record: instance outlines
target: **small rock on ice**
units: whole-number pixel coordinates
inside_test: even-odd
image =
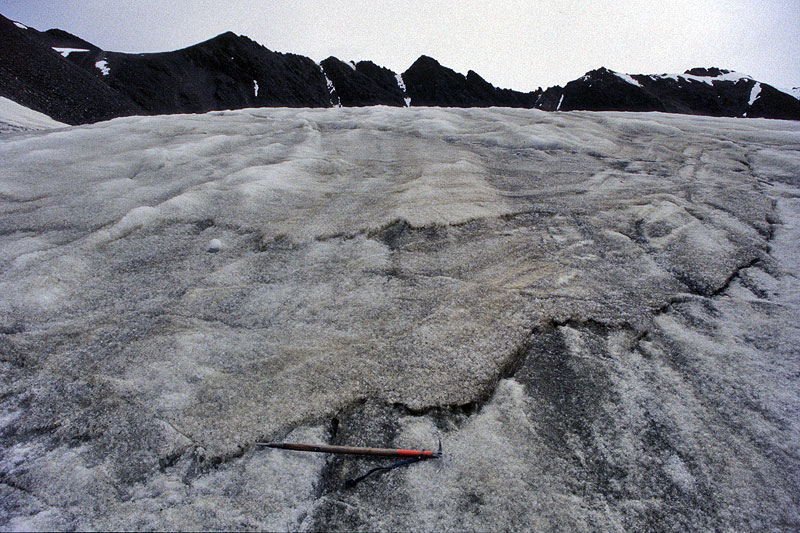
[[[215,253],[219,252],[222,248],[222,242],[218,239],[212,239],[208,244],[207,251],[210,253]]]

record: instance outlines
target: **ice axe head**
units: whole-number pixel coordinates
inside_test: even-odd
[[[437,451],[433,453],[432,458],[442,458],[443,454],[441,439],[439,437],[438,444],[438,449]]]

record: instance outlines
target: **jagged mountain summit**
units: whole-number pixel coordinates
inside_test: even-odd
[[[497,89],[472,70],[465,76],[443,66],[433,58],[423,55],[413,63],[409,69],[402,74],[412,105],[452,107],[487,107],[492,106],[533,108],[542,91],[523,93],[507,89]]]
[[[346,62],[331,56],[318,64],[304,56],[272,51],[248,38],[228,32],[184,49],[160,53],[132,54],[107,51],[79,37],[55,28],[42,32],[0,16],[0,43],[8,52],[0,56],[0,95],[63,122],[74,124],[92,122],[125,115],[191,113],[252,107],[421,106],[460,107],[516,107],[558,111],[579,110],[656,111],[717,116],[778,118],[800,120],[800,88],[785,92],[743,74],[716,68],[691,69],[680,75],[628,75],[600,68],[564,85],[528,92],[497,88],[471,69],[465,76],[423,54],[402,74],[368,61]]]
[[[273,52],[245,37],[228,32],[203,42],[178,51],[149,54],[126,54],[107,52],[102,57],[108,64],[107,80],[110,85],[129,96],[136,103],[151,113],[204,112],[209,110],[276,106],[299,107],[325,107],[331,104],[324,75],[313,61],[303,56]],[[94,65],[97,56],[84,61],[84,66]]]
[[[402,81],[399,75],[388,69],[369,61],[351,62],[344,62],[334,57],[329,57],[321,62],[321,66],[335,88],[336,93],[342,106],[359,106],[382,105],[403,106],[407,105],[404,99],[406,97]]]

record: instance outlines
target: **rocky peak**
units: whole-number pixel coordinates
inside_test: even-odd
[[[353,68],[352,63],[346,63],[334,57],[330,57],[320,62],[326,76],[330,79],[343,106],[358,106],[383,105],[404,106],[403,94],[396,80],[395,73],[390,70],[368,61],[361,61]]]
[[[91,50],[96,51],[100,50],[100,48],[93,44],[79,37],[60,29],[54,28],[39,34],[39,38],[51,47],[65,47]]]
[[[718,77],[724,74],[728,74],[734,71],[726,69],[722,69],[715,67],[697,67],[685,71],[684,73],[689,75],[709,77]]]

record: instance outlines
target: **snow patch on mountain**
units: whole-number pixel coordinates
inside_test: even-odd
[[[110,73],[110,67],[108,66],[108,62],[105,60],[100,60],[95,63],[95,67],[99,69],[102,73],[104,76],[108,76]]]
[[[70,53],[77,52],[89,52],[89,49],[84,49],[64,47],[52,47],[55,51],[59,53],[64,57],[68,57]]]
[[[563,92],[559,100],[556,110],[559,111],[563,102],[564,96]]]
[[[713,77],[693,76],[684,74],[685,77],[691,76],[695,78],[702,79],[708,79],[712,81],[729,81],[736,82],[742,80],[752,80],[753,78],[749,75],[738,72],[732,71],[730,72],[724,72],[717,76]],[[709,80],[705,83],[711,83]]]
[[[357,70],[356,65],[352,60],[350,62],[349,60],[346,64],[352,68],[352,70],[356,71]]]
[[[655,79],[672,79],[678,82],[685,81],[692,81],[705,83],[713,86],[713,81],[727,81],[736,82],[742,80],[752,80],[753,78],[749,75],[733,71],[728,72],[724,72],[717,76],[702,76],[683,73],[684,74],[668,74],[650,75],[650,78]]]
[[[26,29],[30,29],[28,27],[21,23],[16,21],[13,21],[14,25],[21,29],[28,30]]]
[[[257,80],[254,79],[253,81],[254,87],[254,93],[255,97],[258,97],[259,87]]]
[[[635,79],[630,75],[625,73],[615,72],[617,71],[611,71],[611,72],[625,81],[629,83],[638,87],[642,87],[642,85]]]
[[[411,106],[411,98],[407,96],[407,89],[401,74],[397,73],[395,76],[398,86],[402,92],[406,108]]]
[[[68,125],[57,121],[46,115],[21,105],[5,97],[0,97],[0,132],[24,130],[40,130],[63,127],[67,127]]]
[[[761,83],[756,83],[752,88],[748,104],[751,107],[754,103],[759,97],[762,89],[761,87]]]
[[[406,90],[406,86],[403,79],[401,74],[397,73],[395,77],[396,77],[397,82],[398,86],[405,94]]]
[[[325,79],[327,87],[330,97],[330,103],[331,107],[341,108],[342,106],[341,101],[337,93],[334,85],[325,72],[325,71],[321,64],[317,63],[318,66]]]

